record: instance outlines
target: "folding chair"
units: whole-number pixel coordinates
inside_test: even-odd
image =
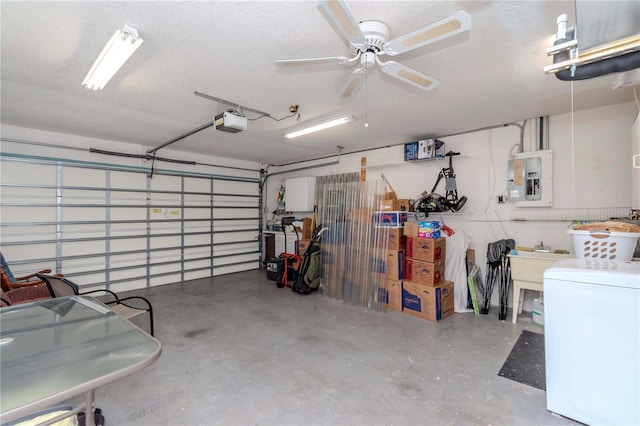
[[[40,285],[18,288],[7,291],[0,288],[0,307],[32,302],[34,301],[52,298],[50,290],[43,281]]]
[[[153,311],[151,303],[145,298],[140,296],[133,296],[121,298],[114,292],[106,289],[95,290],[81,293],[78,285],[67,279],[59,276],[44,275],[37,273],[37,277],[46,283],[52,297],[58,297],[78,295],[88,295],[94,293],[103,292],[112,296],[115,300],[101,301],[117,314],[123,318],[129,320],[140,315],[149,313],[150,331],[151,336],[154,336],[154,330]],[[135,300],[135,299],[144,301],[146,307],[133,306],[125,301]]]
[[[24,276],[16,277],[12,272],[2,253],[0,252],[0,285],[3,290],[8,291],[18,288],[25,287],[44,285],[43,281],[37,278],[37,274],[50,274],[52,269],[46,269]]]

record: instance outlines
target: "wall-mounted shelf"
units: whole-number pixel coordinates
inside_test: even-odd
[[[438,157],[419,158],[417,159],[405,160],[406,163],[413,163],[420,162],[429,161],[446,160],[446,157],[442,156],[440,156]]]
[[[444,158],[446,152],[445,143],[437,139],[433,138],[431,139],[427,139],[406,143],[404,145],[404,160],[409,161]]]

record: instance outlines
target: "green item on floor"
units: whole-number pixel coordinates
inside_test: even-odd
[[[480,277],[480,268],[476,265],[474,265],[468,277],[468,285],[471,295],[474,312],[476,316],[479,316],[479,307],[477,297],[475,282],[476,277]]]

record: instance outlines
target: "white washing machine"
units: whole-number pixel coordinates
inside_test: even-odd
[[[623,262],[582,259],[567,259],[558,261],[544,273],[544,291],[546,388],[547,410],[590,425],[640,425],[640,262]]]

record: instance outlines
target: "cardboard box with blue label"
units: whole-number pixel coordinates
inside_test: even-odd
[[[384,304],[387,309],[392,310],[398,311],[402,311],[402,281],[396,280],[387,279],[383,281],[383,284],[379,288],[378,296],[378,301]]]
[[[405,262],[404,250],[385,250],[380,255],[370,256],[370,264],[369,268],[375,273],[381,273],[385,275],[387,279],[402,280],[404,276]]]
[[[437,286],[433,287],[405,281],[402,286],[402,307],[403,311],[412,315],[432,321],[438,321],[450,316],[454,313],[454,309],[453,282],[446,281]]]
[[[345,254],[347,250],[346,246],[342,245],[332,244],[326,244],[323,242],[321,246],[321,251],[322,261],[323,265],[333,265],[337,266],[341,268],[344,267],[344,260],[346,256]]]
[[[408,220],[408,216],[406,211],[377,211],[374,215],[374,222],[376,226],[388,227],[395,228],[402,228],[404,224]]]
[[[385,274],[388,279],[398,280],[402,280],[404,278],[405,266],[405,261],[404,250],[387,250],[384,264],[385,266]]]
[[[352,225],[351,221],[347,220],[348,221],[338,221],[327,224],[326,229],[322,236],[322,241],[329,244],[346,244],[352,242]]]

